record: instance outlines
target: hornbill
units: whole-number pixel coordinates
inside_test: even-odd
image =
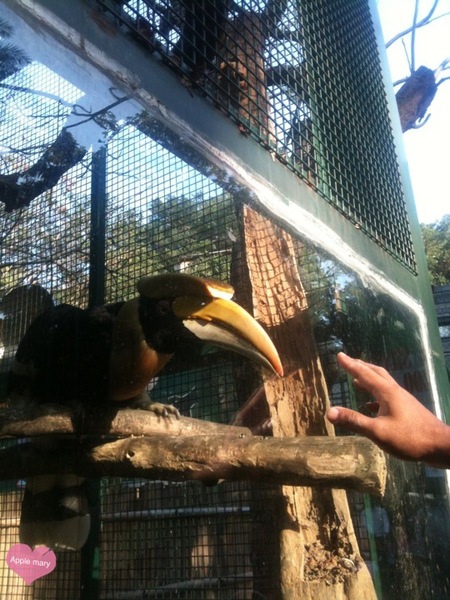
[[[152,402],[146,393],[149,382],[170,360],[177,351],[188,348],[197,343],[212,343],[223,348],[233,350],[282,375],[283,370],[275,347],[261,326],[242,308],[231,300],[234,290],[228,284],[184,274],[164,274],[141,278],[137,285],[139,296],[129,301],[84,310],[70,305],[59,305],[44,312],[33,321],[19,345],[10,376],[9,395],[10,406],[50,403],[64,404],[73,407],[77,431],[97,421],[112,402],[117,407],[129,405],[153,411],[162,416],[178,415],[177,408]],[[73,475],[33,476],[27,483],[23,501],[20,529],[20,541],[33,547],[39,545],[80,549],[86,541],[90,525],[84,478]]]

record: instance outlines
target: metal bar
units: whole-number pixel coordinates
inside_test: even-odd
[[[106,522],[119,521],[146,520],[153,519],[195,517],[221,517],[231,515],[249,514],[252,509],[248,506],[232,506],[224,507],[211,506],[207,507],[188,507],[165,509],[160,509],[136,511],[122,511],[114,513],[107,513],[102,515],[102,521]]]
[[[106,148],[105,146],[94,152],[92,158],[91,201],[90,253],[89,303],[89,307],[104,303],[105,283],[105,237],[106,215]]]
[[[105,241],[106,219],[106,145],[93,153],[92,160],[91,193],[90,251],[89,302],[89,307],[104,303],[105,283]],[[91,525],[88,539],[81,552],[80,581],[80,600],[94,600],[99,597],[100,584],[99,577],[100,531],[100,482],[98,478],[89,482],[88,489],[89,510],[91,517]]]

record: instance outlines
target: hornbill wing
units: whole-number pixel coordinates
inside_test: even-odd
[[[35,319],[28,329],[17,350],[9,380],[9,400],[12,405],[53,403],[74,406],[81,405],[85,408],[107,402],[109,360],[113,323],[113,317],[105,318],[70,305],[60,305],[44,312]]]
[[[73,306],[61,305],[50,309],[38,316],[28,329],[17,350],[9,381],[9,400],[11,405],[24,407],[47,403],[58,403],[72,406],[79,414],[90,409],[88,403],[100,403],[107,402],[109,357],[113,324],[111,313],[104,309],[93,314]],[[62,548],[79,549],[84,545],[90,530],[90,518],[86,493],[86,481],[81,476],[57,474],[31,477],[27,479],[22,506],[19,533],[20,541],[32,547],[39,545]],[[44,443],[48,451],[50,440]]]

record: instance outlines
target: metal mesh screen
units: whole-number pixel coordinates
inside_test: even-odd
[[[195,274],[225,279],[229,276],[234,216],[231,198],[217,185],[194,168],[149,137],[147,131],[143,133],[145,114],[136,120],[141,131],[134,126],[125,126],[109,144],[107,162],[107,188],[108,203],[107,216],[106,275],[107,301],[114,301],[134,292],[134,286],[137,279],[143,275],[171,271],[188,271]],[[132,238],[133,242],[132,251],[129,244]]]
[[[371,395],[354,387],[347,374],[338,367],[335,354],[341,350],[385,367],[394,378],[430,410],[434,410],[423,360],[423,351],[418,344],[418,323],[409,310],[387,294],[373,287],[363,285],[358,276],[341,265],[332,257],[321,253],[307,244],[299,243],[297,247],[300,274],[307,294],[309,310],[321,363],[327,383],[329,398],[332,405],[345,406],[366,414],[372,414],[365,404],[373,399]],[[347,493],[360,551],[371,573],[378,597],[397,598],[406,590],[411,597],[429,594],[419,590],[425,580],[431,596],[444,599],[448,591],[448,560],[440,556],[441,550],[435,545],[440,535],[433,533],[438,522],[447,530],[445,478],[435,470],[395,460],[391,456],[388,460],[388,477],[385,497],[381,499],[351,491]],[[349,431],[336,427],[337,435],[349,435]]]
[[[104,9],[150,52],[176,71],[183,85],[207,97],[236,123],[243,134],[252,136],[295,172],[337,209],[410,270],[415,270],[415,261],[394,145],[389,132],[391,128],[374,31],[368,4],[364,1],[348,2],[344,0],[295,2],[287,0],[261,2],[248,0],[212,2],[208,0],[193,2],[170,0],[131,0],[127,2],[96,0]]]
[[[107,303],[136,296],[136,280],[144,275],[170,271],[184,271],[230,281],[233,247],[238,236],[233,195],[150,137],[145,112],[114,128],[106,148],[87,153],[48,190],[40,194],[35,187],[28,188],[27,206],[1,214],[2,234],[2,381],[4,398],[7,376],[16,347],[34,317],[53,303],[65,302],[83,307],[102,297]],[[10,597],[57,598],[62,589],[67,600],[94,595],[104,599],[144,595],[157,598],[248,598],[257,586],[273,587],[271,543],[256,543],[271,527],[271,515],[250,485],[226,483],[212,488],[197,484],[105,479],[96,493],[99,504],[99,557],[93,550],[96,538],[81,552],[58,551],[58,569],[29,588],[10,570],[0,577],[1,593]],[[246,370],[246,360],[235,361],[228,353],[209,349],[207,353],[181,358],[151,383],[152,400],[175,404],[182,414],[229,424],[243,399],[243,392],[236,387],[236,372]],[[32,134],[43,128],[53,111],[46,96],[16,88],[15,95],[4,97],[6,113],[1,130],[4,143],[13,140],[6,154],[3,183],[27,175],[63,134],[69,121],[61,121],[42,141]],[[0,526],[2,559],[17,541],[24,481],[4,483]],[[79,92],[37,63],[29,67],[34,73],[20,86],[33,91],[38,80],[43,89],[55,90],[54,77],[61,97],[78,98]],[[12,117],[19,106],[29,120],[26,138],[20,136],[21,123]],[[31,139],[38,141],[34,153],[26,153]],[[20,107],[27,94],[34,98],[30,106]],[[7,79],[9,88],[16,84]]]
[[[2,337],[4,358],[13,351],[36,314],[50,303],[49,293],[56,300],[86,305],[89,274],[90,182],[89,163],[79,162],[59,179],[57,183],[26,208],[1,214],[0,249],[2,301]],[[41,180],[38,166],[35,173],[28,167],[38,165],[46,149],[56,139],[73,103],[81,92],[41,64],[33,63],[9,78],[1,99],[0,142],[3,148],[1,186],[3,199],[11,197],[11,205],[39,193]],[[39,283],[40,287],[29,288],[30,283]]]
[[[102,554],[102,598],[117,597],[118,591],[143,590],[149,598],[181,598],[185,599],[251,597],[258,569],[254,559],[258,556],[260,562],[268,561],[267,549],[254,550],[255,526],[268,531],[268,514],[263,508],[256,510],[250,489],[245,486],[227,483],[214,488],[209,488],[187,483],[165,483],[131,480],[109,481],[103,500],[103,520],[101,540]]]
[[[173,138],[168,144],[144,111],[122,119],[104,111],[99,126],[107,143],[90,151],[71,153],[71,161],[53,183],[47,172],[45,189],[40,191],[43,163],[55,165],[48,157],[68,131],[78,135],[70,116],[93,122],[93,114],[80,107],[82,92],[41,64],[31,62],[2,79],[0,137],[3,148],[0,182],[11,212],[1,213],[1,377],[4,399],[6,375],[26,325],[51,302],[66,302],[84,307],[96,301],[112,302],[134,297],[136,280],[143,275],[182,270],[245,285],[237,254],[241,233],[235,210],[250,192],[231,188],[185,155]],[[388,131],[388,118],[370,36],[357,37],[371,23],[364,3],[280,3],[130,2],[101,2],[125,30],[177,71],[183,83],[205,93],[233,118],[245,134],[251,134],[410,269],[414,264],[391,139],[379,139],[379,132]],[[57,570],[28,587],[7,568],[0,571],[0,598],[119,600],[137,598],[244,600],[277,597],[280,579],[276,497],[271,487],[227,482],[210,487],[197,483],[106,478],[91,487],[99,518],[92,539],[82,552],[59,552]],[[414,318],[390,299],[365,287],[357,276],[296,239],[293,243],[324,373],[332,403],[356,406],[347,377],[336,369],[335,354],[342,347],[391,366],[409,367],[412,355],[418,366],[421,356]],[[201,352],[174,360],[150,385],[153,400],[175,404],[183,415],[228,423],[254,390],[256,375],[245,360],[210,347]],[[418,593],[435,585],[429,563],[411,575],[404,560],[405,548],[433,557],[428,539],[417,542],[407,520],[413,512],[393,484],[395,562],[387,562],[377,589]],[[3,482],[0,497],[1,561],[18,538],[18,525],[24,481]],[[379,567],[377,549],[366,520],[372,506],[357,495],[351,502],[364,558]],[[432,484],[417,470],[392,481],[407,481],[421,508]],[[356,66],[360,61],[367,70],[367,81]],[[440,481],[432,490],[438,499]],[[333,53],[330,39],[339,45]],[[366,53],[356,50],[357,40]],[[254,58],[244,61],[241,52]]]
[[[9,77],[2,78],[0,132],[2,155],[0,183],[3,199],[20,203],[30,195],[37,194],[38,198],[27,206],[11,212],[2,212],[0,220],[0,312],[0,384],[1,402],[5,399],[8,373],[17,347],[27,328],[37,315],[55,302],[69,302],[86,307],[88,300],[90,212],[91,193],[89,161],[81,161],[66,172],[51,189],[39,194],[42,181],[39,175],[43,162],[49,158],[45,153],[58,136],[65,121],[80,93],[78,89],[42,64],[20,65]],[[0,580],[0,598],[57,598],[61,588],[67,589],[67,598],[79,598],[80,558],[77,554],[62,552],[58,558],[60,569],[49,577],[37,582],[30,588],[9,569],[3,570]],[[2,482],[0,498],[0,559],[4,565],[7,552],[18,541],[18,530],[21,502],[24,486],[24,481]]]

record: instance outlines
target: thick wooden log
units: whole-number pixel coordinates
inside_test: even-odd
[[[281,357],[286,377],[280,380],[268,379],[264,382],[265,399],[274,436],[285,440],[295,436],[309,440],[311,436],[322,435],[334,438],[334,429],[323,416],[330,405],[327,387],[313,331],[306,293],[302,283],[298,257],[301,248],[293,237],[270,220],[245,205],[242,211],[242,222],[245,244],[245,254],[254,316],[266,327]],[[362,560],[354,530],[345,491],[328,486],[317,490],[312,487],[294,487],[284,484],[281,489],[285,510],[279,512],[280,572],[280,592],[284,600],[312,600],[319,597],[323,600],[375,600],[376,594],[369,572]],[[344,547],[347,557],[355,567],[345,572],[334,573],[332,557],[336,558]]]
[[[384,490],[386,471],[384,453],[366,438],[348,436],[339,438],[322,436],[295,438],[265,438],[253,436],[220,435],[214,433],[206,435],[181,436],[160,434],[149,437],[132,437],[94,445],[90,442],[68,439],[54,443],[43,444],[30,442],[6,448],[0,451],[0,479],[18,479],[45,473],[75,473],[86,476],[114,476],[170,480],[200,480],[206,482],[222,479],[231,480],[248,480],[300,486],[343,488],[380,495]]]

